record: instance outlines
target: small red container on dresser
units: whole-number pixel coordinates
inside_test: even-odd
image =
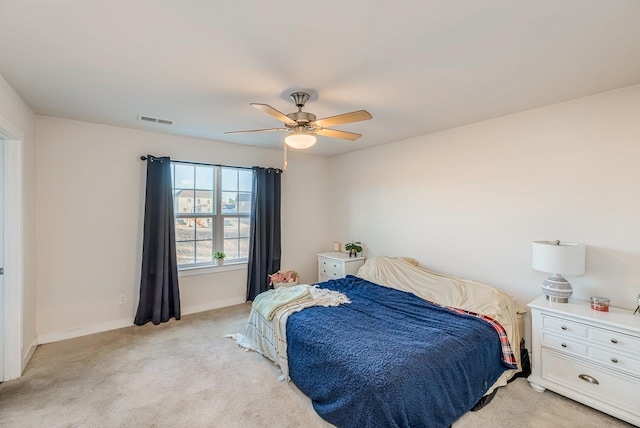
[[[595,297],[591,297],[591,309],[598,311],[605,312],[609,312],[610,300],[610,299],[604,297],[600,297],[594,296]]]

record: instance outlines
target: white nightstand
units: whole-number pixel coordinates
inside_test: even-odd
[[[318,282],[323,282],[332,279],[342,278],[348,275],[355,275],[359,268],[365,263],[365,257],[351,257],[346,253],[336,252],[318,253]]]
[[[551,303],[542,296],[529,304],[532,314],[532,373],[528,380],[534,390],[541,392],[548,389],[631,423],[640,426],[640,316],[634,316],[632,311],[611,307],[609,312],[598,312],[590,308],[590,303],[570,299],[568,303]]]

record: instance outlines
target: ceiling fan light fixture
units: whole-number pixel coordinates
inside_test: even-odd
[[[315,135],[308,133],[304,131],[291,131],[285,138],[285,143],[289,146],[295,149],[306,149],[312,147],[316,143],[316,139]]]

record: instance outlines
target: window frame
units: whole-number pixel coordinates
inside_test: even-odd
[[[224,252],[225,234],[225,219],[230,218],[237,218],[239,223],[244,218],[249,219],[249,236],[245,239],[250,239],[251,231],[251,212],[238,212],[238,199],[236,203],[236,213],[223,213],[222,186],[222,168],[234,170],[238,172],[249,168],[181,161],[171,161],[172,173],[172,190],[174,201],[174,222],[180,218],[185,219],[211,219],[212,229],[212,254],[219,251]],[[212,203],[214,207],[213,212],[203,213],[195,212],[198,191],[202,190],[196,188],[196,167],[210,167],[214,170],[213,178]],[[178,271],[193,271],[198,269],[219,268],[214,259],[204,262],[197,262],[196,243],[198,241],[195,229],[193,240],[178,240],[176,230],[175,242],[192,242],[194,246],[194,263],[188,263],[178,264]],[[176,187],[175,178],[175,165],[184,165],[192,167],[194,171],[194,182],[192,188]],[[178,213],[176,192],[180,190],[193,191],[193,212]],[[245,265],[249,262],[247,258],[228,259],[223,266],[236,265]],[[238,178],[236,194],[247,193],[252,197],[253,189],[248,191],[240,190]],[[238,235],[236,238],[228,238],[237,240],[240,246],[240,240],[245,238]]]

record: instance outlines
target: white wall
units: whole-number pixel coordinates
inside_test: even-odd
[[[0,75],[0,115],[23,133],[22,152],[23,188],[24,202],[23,200],[24,250],[23,259],[24,263],[23,288],[24,292],[23,299],[23,328],[22,349],[23,367],[33,351],[36,337],[36,304],[35,231],[32,227],[35,223],[35,146],[36,142],[35,131],[35,114],[30,108]]]
[[[77,335],[80,328],[83,333],[131,324],[137,305],[140,276],[142,232],[146,167],[139,157],[144,154],[166,155],[178,160],[246,166],[256,165],[282,167],[282,151],[261,149],[204,140],[42,116],[37,116],[37,187],[38,209],[36,224],[38,239],[38,332],[43,342]],[[331,242],[327,215],[329,162],[326,158],[314,157],[291,151],[289,158],[289,169],[282,177],[282,268],[299,270],[303,281],[314,281],[316,274],[315,252],[329,249]],[[244,302],[246,290],[246,268],[203,275],[180,277],[182,314]],[[121,292],[127,293],[128,303],[120,306],[118,299]]]
[[[633,309],[636,295],[640,290],[640,227],[636,226],[640,215],[639,185],[640,85],[344,155],[329,160],[290,151],[289,171],[283,176],[283,268],[297,268],[305,282],[316,279],[315,252],[330,250],[332,241],[363,240],[367,255],[410,255],[434,270],[482,281],[506,290],[524,304],[539,295],[543,273],[531,270],[531,240],[543,239],[584,242],[587,246],[587,274],[571,279],[578,299],[600,294],[611,298],[614,305]],[[281,166],[282,151],[265,150],[178,136],[37,116],[37,213],[34,224],[37,235],[38,334],[49,339],[61,338],[72,329],[103,329],[130,322],[135,312],[139,282],[145,166],[139,159],[140,154],[169,155],[175,159],[238,165]],[[244,301],[245,270],[181,277],[182,304],[186,312]],[[84,209],[71,211],[66,208],[79,199],[85,199]],[[129,304],[118,305],[118,294],[127,292]]]
[[[368,255],[412,256],[431,269],[492,284],[512,294],[523,304],[542,294],[540,284],[546,275],[531,268],[531,241],[536,240],[561,240],[587,244],[586,275],[568,278],[574,288],[574,296],[583,300],[595,295],[610,297],[612,305],[633,309],[640,289],[640,89],[639,85],[597,95],[339,156],[332,159],[330,176],[334,192],[332,226],[341,240],[362,240]]]

